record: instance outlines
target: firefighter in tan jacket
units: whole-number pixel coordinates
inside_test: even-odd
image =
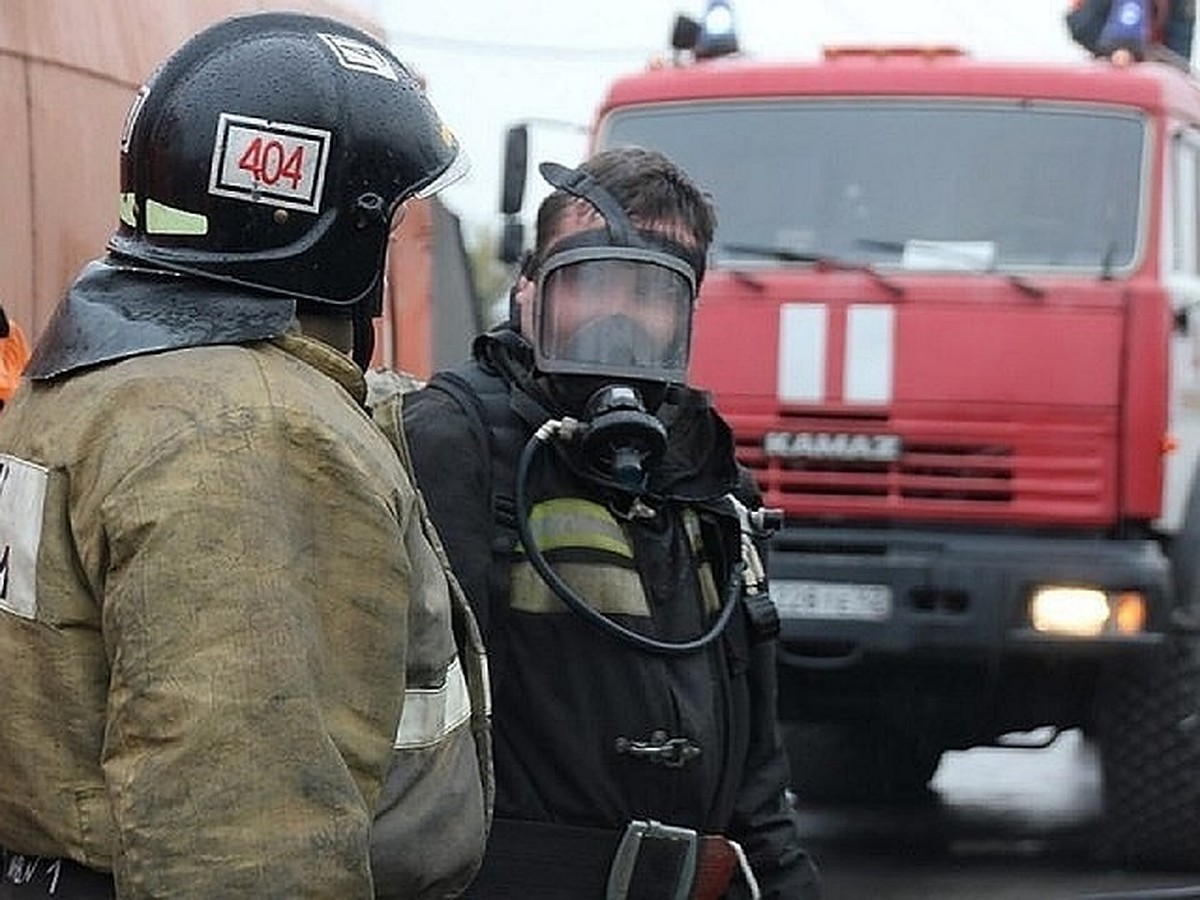
[[[457,654],[453,626],[470,631],[423,507],[394,448],[366,411],[364,376],[389,231],[408,197],[436,190],[457,171],[458,147],[404,67],[373,38],[334,21],[290,14],[263,14],[225,21],[202,32],[170,57],[138,95],[123,133],[121,221],[104,258],[89,265],[73,285],[34,350],[22,384],[0,421],[0,898],[353,898],[448,896],[469,881],[482,851],[489,806],[485,721],[472,712],[467,681],[479,662]],[[382,833],[419,821],[442,848],[370,846],[376,811]]]

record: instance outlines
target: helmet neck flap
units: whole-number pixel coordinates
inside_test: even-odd
[[[293,13],[261,13],[230,18],[198,33],[170,56],[141,88],[129,112],[121,139],[121,217],[108,249],[119,258],[166,271],[249,288],[248,304],[275,295],[317,305],[322,313],[368,320],[381,312],[384,261],[394,213],[407,198],[430,195],[462,173],[466,159],[413,76],[388,48],[370,35],[332,19]]]

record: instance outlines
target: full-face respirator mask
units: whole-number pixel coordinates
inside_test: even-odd
[[[604,218],[604,227],[573,234],[555,244],[533,275],[536,293],[532,333],[526,336],[533,348],[535,368],[546,377],[578,418],[570,440],[559,445],[581,475],[606,487],[636,496],[645,489],[648,475],[665,450],[666,434],[661,422],[647,410],[647,391],[660,396],[666,385],[686,380],[693,310],[703,255],[653,231],[638,229],[620,204],[587,173],[546,162],[538,169],[551,185],[589,203]]]
[[[532,339],[537,367],[545,373],[595,375],[640,381],[681,382],[686,378],[692,311],[696,295],[695,274],[688,264],[665,250],[607,245],[605,231],[588,231],[563,240],[541,266],[536,283],[537,296]]]

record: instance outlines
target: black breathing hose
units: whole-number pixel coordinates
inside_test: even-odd
[[[737,605],[742,566],[740,562],[732,568],[723,607],[711,628],[698,638],[680,642],[661,641],[626,628],[587,604],[550,566],[541,552],[530,530],[526,486],[528,474],[538,450],[557,432],[562,422],[551,421],[542,425],[526,443],[519,458],[515,488],[516,521],[519,536],[530,562],[543,580],[570,609],[600,631],[636,648],[652,654],[677,656],[690,654],[705,648],[717,639],[728,624]]]

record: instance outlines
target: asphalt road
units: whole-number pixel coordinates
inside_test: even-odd
[[[905,806],[802,807],[801,815],[809,847],[823,873],[827,900],[1062,900],[1115,900],[1119,898],[1200,898],[1200,860],[1195,874],[1121,871],[1100,867],[1089,858],[1089,836],[1101,811],[1098,763],[1092,747],[1076,732],[1068,732],[1044,750],[982,748],[947,754],[935,775],[929,800]]]

